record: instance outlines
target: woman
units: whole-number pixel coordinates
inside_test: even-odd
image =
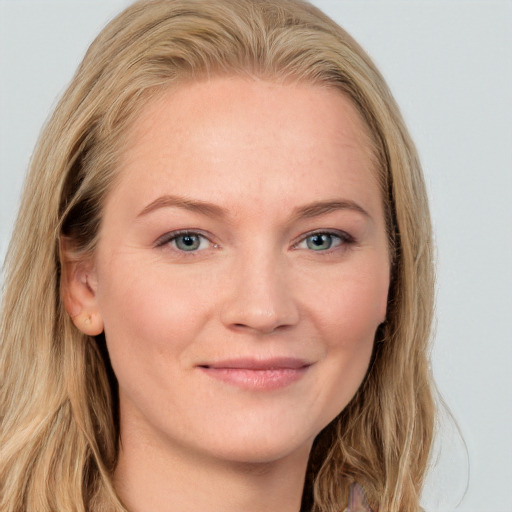
[[[434,416],[428,354],[433,292],[431,237],[425,190],[415,150],[384,81],[363,51],[342,29],[312,6],[295,0],[156,1],[135,3],[104,29],[93,44],[43,134],[34,157],[7,260],[2,315],[2,510],[231,510],[417,510],[432,438]]]

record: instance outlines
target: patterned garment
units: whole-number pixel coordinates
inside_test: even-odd
[[[350,486],[349,493],[348,505],[344,512],[373,512],[369,506],[365,494],[363,487],[359,483],[354,483]]]

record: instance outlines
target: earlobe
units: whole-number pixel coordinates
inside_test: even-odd
[[[85,334],[93,336],[103,333],[103,321],[98,307],[96,289],[97,291],[97,281],[95,272],[92,262],[80,260],[72,256],[66,249],[65,244],[61,243],[61,296],[66,310],[77,328]]]
[[[88,313],[84,311],[76,315],[71,317],[73,322],[78,329],[85,334],[92,336],[100,335],[103,331],[103,322],[101,317],[98,312]]]

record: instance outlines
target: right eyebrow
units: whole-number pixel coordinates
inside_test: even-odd
[[[345,210],[354,211],[369,219],[372,219],[370,215],[361,205],[354,201],[345,199],[333,199],[335,200],[321,201],[317,201],[303,206],[296,209],[293,216],[295,218],[310,218],[320,216],[334,211]]]
[[[142,217],[158,209],[169,207],[179,208],[199,213],[208,216],[223,218],[227,216],[227,211],[219,206],[208,202],[197,200],[193,200],[185,197],[165,194],[159,197],[147,205],[138,213],[137,218]]]

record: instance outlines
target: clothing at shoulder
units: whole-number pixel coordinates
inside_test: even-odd
[[[373,512],[368,503],[364,490],[362,486],[356,482],[351,485],[349,491],[349,495],[347,508],[342,512]]]

